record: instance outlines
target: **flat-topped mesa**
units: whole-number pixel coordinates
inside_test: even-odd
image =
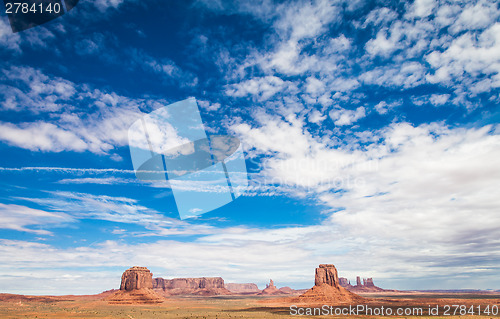
[[[221,295],[230,294],[230,291],[225,288],[224,280],[220,277],[183,278],[165,279],[160,277],[158,278],[153,278],[152,285],[153,283],[153,289],[158,292],[162,292],[162,294],[173,295]]]
[[[316,268],[315,279],[315,286],[319,286],[323,284],[326,284],[333,287],[337,288],[339,287],[339,283],[338,274],[337,270],[333,264],[320,264],[318,268]]]
[[[225,283],[225,288],[234,293],[258,293],[261,291],[255,283]]]
[[[122,275],[121,281],[120,290],[130,291],[138,289],[153,289],[152,277],[152,273],[145,267],[141,267],[135,266],[126,270]]]
[[[215,288],[224,288],[224,280],[220,277],[202,277],[200,278],[176,278],[172,279],[156,278],[153,279],[153,288],[160,288],[165,290],[182,288],[183,289],[201,289],[208,288],[206,289]]]

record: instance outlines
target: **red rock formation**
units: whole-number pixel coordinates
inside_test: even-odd
[[[270,283],[265,286],[267,287],[258,294],[259,295],[279,295],[284,293],[278,289],[274,284],[273,280],[271,279],[270,278]]]
[[[361,284],[361,280],[359,276],[357,278],[357,284],[356,286],[352,286],[349,281],[345,278],[339,278],[339,281],[340,285],[350,291],[355,292],[374,292],[389,291],[391,290],[386,290],[381,288],[374,285],[373,280],[372,278],[362,279],[363,280],[363,284]]]
[[[152,284],[155,291],[160,291],[164,294],[171,295],[220,295],[231,294],[231,292],[225,288],[224,281],[221,277],[203,277],[201,278],[176,278],[172,279],[154,278]]]
[[[122,275],[120,290],[124,290],[129,291],[137,289],[142,289],[144,288],[149,289],[153,289],[152,280],[152,273],[145,267],[141,267],[135,266],[125,271]]]
[[[289,287],[286,286],[284,287],[279,288],[279,292],[280,291],[285,294],[293,294],[297,292],[293,289]]]
[[[259,293],[260,289],[258,287],[255,283],[225,283],[225,288],[234,293],[241,294],[248,294]]]
[[[339,285],[345,288],[346,288],[352,285],[350,285],[350,281],[348,281],[348,279],[343,277],[339,277]]]
[[[139,304],[160,303],[164,301],[164,299],[155,293],[152,289],[152,273],[145,267],[139,267],[135,266],[127,270],[122,274],[120,290],[105,299],[110,303],[115,304]]]
[[[314,303],[323,303],[336,304],[359,302],[361,302],[365,299],[340,286],[337,271],[334,265],[330,264],[322,264],[316,269],[315,278],[315,286],[310,289],[300,296],[298,298],[297,302]]]
[[[266,288],[271,288],[269,287],[274,288],[272,287],[276,288],[275,287],[274,283],[272,279],[270,279],[270,283],[268,284],[266,284]]]
[[[364,284],[365,287],[373,287],[375,286],[373,282],[373,279],[371,278],[367,278]]]
[[[318,268],[316,268],[315,279],[315,285],[317,285],[326,284],[334,287],[338,287],[339,285],[338,273],[334,265],[330,264],[320,264]]]

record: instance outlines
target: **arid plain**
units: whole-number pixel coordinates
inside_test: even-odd
[[[16,319],[21,318],[85,318],[118,319],[187,318],[282,318],[292,317],[290,307],[296,303],[289,302],[286,298],[275,296],[244,296],[240,295],[199,297],[187,296],[178,296],[166,298],[164,302],[152,305],[142,304],[132,304],[122,305],[110,304],[103,299],[106,295],[85,296],[33,297],[2,294],[0,298],[0,318]],[[488,315],[444,315],[443,311],[437,316],[431,316],[425,312],[429,305],[434,306],[439,305],[441,310],[447,305],[465,305],[469,308],[485,307],[495,305],[500,308],[500,294],[476,293],[439,293],[395,292],[383,293],[360,294],[368,300],[363,304],[373,307],[390,307],[394,309],[401,308],[424,309],[424,313],[417,317],[432,318],[491,318],[500,316]],[[375,318],[383,316],[349,315],[321,315],[322,318]],[[321,307],[321,304],[295,304],[301,307]],[[390,316],[396,318],[416,317],[415,316]],[[349,305],[337,305],[337,307],[344,307]],[[304,315],[303,317],[318,317]]]
[[[96,318],[119,319],[178,318],[280,318],[290,317],[359,318],[393,317],[398,318],[418,317],[431,318],[488,318],[499,317],[500,299],[500,291],[439,291],[429,292],[386,290],[374,285],[372,278],[364,279],[357,278],[355,286],[346,279],[338,276],[337,270],[333,264],[321,264],[315,271],[314,286],[309,289],[295,290],[288,287],[277,288],[272,279],[264,290],[259,290],[256,284],[249,283],[241,284],[233,283],[225,284],[221,277],[183,278],[165,279],[152,277],[152,273],[145,267],[132,267],[123,273],[120,288],[94,295],[74,296],[30,296],[10,294],[0,294],[0,318]]]

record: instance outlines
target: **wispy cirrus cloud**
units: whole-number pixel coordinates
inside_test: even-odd
[[[90,219],[101,220],[119,223],[140,225],[144,227],[144,231],[138,231],[128,232],[127,235],[136,237],[153,236],[167,236],[200,235],[213,233],[218,228],[205,224],[191,224],[173,217],[167,217],[168,212],[160,212],[154,209],[149,208],[140,204],[138,200],[133,198],[102,195],[96,195],[85,193],[76,193],[61,191],[50,192],[48,197],[19,197],[16,199],[37,204],[50,210],[63,212],[66,215],[71,217],[73,221],[84,219]]]
[[[14,167],[0,167],[0,171],[13,172],[36,171],[58,172],[61,173],[82,173],[99,174],[116,173],[133,174],[136,172],[133,170],[126,170],[111,168],[106,169],[98,168],[81,168],[59,167],[22,167],[18,168]]]
[[[129,184],[135,182],[137,182],[137,180],[133,179],[134,180],[115,177],[107,177],[99,178],[88,177],[84,178],[77,178],[63,179],[58,181],[58,183],[63,184],[93,184],[110,185],[125,184]]]
[[[52,232],[46,229],[48,227],[61,226],[75,221],[76,220],[69,215],[61,212],[51,212],[35,209],[20,205],[0,203],[0,228],[13,230],[31,233],[39,235],[52,235]]]

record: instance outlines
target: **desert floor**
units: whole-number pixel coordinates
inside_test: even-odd
[[[322,307],[322,304],[314,305],[299,304],[282,297],[234,296],[200,297],[180,297],[170,298],[161,304],[151,305],[110,305],[94,296],[34,297],[0,294],[0,318],[114,318],[133,319],[160,318],[289,318],[296,317],[311,318],[315,317],[326,318],[378,318],[382,316],[360,316],[350,315],[330,316],[326,315],[316,316],[299,316],[290,314],[290,306],[295,304],[299,307],[306,308]],[[391,316],[391,318],[489,318],[500,317],[499,315],[477,315],[478,305],[483,309],[489,305],[491,311],[494,305],[500,309],[500,294],[457,294],[415,293],[407,292],[405,293],[386,293],[368,294],[362,295],[367,298],[366,306],[374,308],[383,306],[387,309],[407,308],[414,309],[419,307],[427,312],[428,306],[439,306],[440,312],[439,316],[430,316],[426,313],[422,316]],[[465,305],[468,310],[473,309],[477,313],[458,316],[453,316],[453,305]],[[450,315],[444,315],[445,305],[450,305]],[[338,307],[345,307],[350,305],[342,305]]]

